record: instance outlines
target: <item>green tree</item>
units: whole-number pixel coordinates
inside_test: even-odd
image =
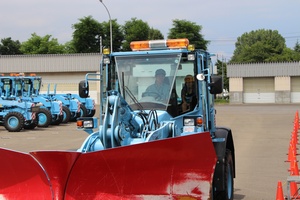
[[[76,53],[94,53],[99,52],[100,46],[100,35],[103,29],[100,23],[93,19],[92,16],[81,18],[78,23],[72,25],[73,30],[74,28],[72,44],[74,49]]]
[[[296,51],[286,47],[287,48],[284,48],[282,53],[280,54],[269,58],[266,62],[287,62],[300,61],[300,53]]]
[[[196,24],[196,23],[185,20],[182,20],[176,19],[174,20],[173,21],[173,28],[171,28],[169,33],[168,36],[169,39],[184,38],[190,39],[189,40],[190,44],[194,44],[196,49],[200,49],[207,50],[207,46],[209,43],[209,41],[205,40],[204,39],[203,35],[201,34],[202,26]]]
[[[295,45],[294,50],[295,51],[300,53],[300,45],[298,41],[298,39]]]
[[[31,33],[31,38],[26,41],[22,43],[20,49],[22,53],[27,54],[58,54],[65,53],[64,45],[59,44],[57,39],[53,38],[50,37],[52,37],[51,35],[47,35],[43,37],[39,36],[35,33],[33,33],[32,35]]]
[[[273,62],[279,56],[284,53],[285,48],[286,50],[285,39],[275,30],[271,30],[259,29],[259,30],[248,32],[250,33],[244,33],[242,36],[238,37],[237,41],[235,45],[236,49],[234,51],[233,56],[230,62],[233,63],[242,63],[265,62]]]
[[[76,53],[76,50],[73,43],[73,40],[69,41],[64,44],[65,50],[66,53],[71,54]]]
[[[125,52],[126,51],[130,50],[130,42],[135,41],[144,40],[148,40],[149,38],[150,28],[147,22],[145,22],[136,18],[131,18],[131,20],[130,21],[126,21],[123,27],[123,31],[125,36],[125,41],[122,46],[122,48]]]
[[[223,80],[223,85],[224,89],[230,90],[229,89],[229,78],[227,76],[227,66],[226,61],[225,63],[222,58],[222,61],[218,59],[217,60],[217,61],[215,65],[217,66],[217,75],[218,75],[222,76]]]
[[[121,25],[118,24],[116,19],[114,20],[112,20],[112,39],[113,51],[120,51],[121,46],[124,39],[124,34],[123,34]],[[101,23],[102,29],[103,29],[101,34],[103,42],[102,45],[105,47],[109,47],[110,49],[110,23],[109,21],[107,22],[103,22]]]
[[[153,40],[164,39],[164,36],[163,35],[158,29],[150,28],[149,32],[149,36],[148,38],[149,40]]]
[[[14,41],[10,38],[12,37],[7,37],[9,38],[5,38],[1,39],[0,48],[0,55],[13,55],[22,54],[21,50],[20,52],[21,42],[20,44],[19,40]]]

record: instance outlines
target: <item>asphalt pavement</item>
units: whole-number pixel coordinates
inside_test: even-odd
[[[268,200],[275,199],[278,181],[282,181],[285,196],[286,194],[286,180],[288,175],[289,163],[286,163],[289,144],[293,127],[294,116],[300,105],[292,104],[283,105],[273,104],[256,104],[244,105],[231,105],[217,106],[217,124],[232,128],[235,145],[236,161],[235,198],[237,200]]]

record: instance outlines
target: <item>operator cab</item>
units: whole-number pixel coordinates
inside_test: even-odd
[[[220,87],[221,81],[218,85],[211,82],[211,77],[204,78],[209,74],[207,66],[210,66],[210,56],[206,55],[198,61],[193,46],[189,46],[188,39],[175,39],[173,40],[164,40],[150,41],[132,42],[131,47],[133,51],[131,54],[114,53],[113,60],[111,67],[115,69],[116,76],[112,76],[111,79],[116,78],[119,86],[119,90],[122,96],[133,110],[166,110],[173,118],[185,112],[192,111],[197,106],[199,101],[198,97],[202,95],[207,95],[207,84],[210,84],[211,89]],[[193,80],[193,95],[191,100],[195,103],[187,109],[182,109],[182,104],[185,102],[182,94],[186,86],[185,79],[187,75],[192,76]],[[199,74],[203,74],[204,79],[200,80],[195,77]],[[158,83],[163,79],[163,83],[159,84]],[[156,73],[161,72],[161,76]]]
[[[107,54],[103,56],[103,65],[107,73],[104,79],[106,79],[106,91],[118,91],[128,104],[132,110],[158,110],[167,111],[173,118],[185,112],[192,111],[198,106],[200,102],[205,100],[209,93],[216,94],[222,89],[222,82],[218,80],[215,84],[215,80],[210,74],[211,62],[210,55],[204,51],[195,50],[193,46],[189,44],[188,39],[172,39],[168,40],[138,41],[131,43],[132,52],[115,52],[111,54]],[[194,81],[193,86],[195,90],[194,101],[196,103],[187,110],[182,109],[183,100],[182,97],[182,91],[185,87],[185,76],[191,75]],[[79,92],[82,97],[88,95],[88,83],[83,81],[79,86]],[[198,74],[202,74],[203,80],[197,79]],[[157,83],[163,78],[162,86]],[[160,71],[162,76],[156,74]],[[210,87],[210,91],[206,90]],[[206,108],[199,108],[203,110]]]

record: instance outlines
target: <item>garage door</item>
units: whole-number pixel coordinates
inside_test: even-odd
[[[275,92],[274,79],[273,77],[269,78],[244,78],[243,81],[243,87],[244,92],[243,97],[244,103],[275,103]]]
[[[300,101],[300,77],[291,77],[291,102],[294,103],[299,103]]]

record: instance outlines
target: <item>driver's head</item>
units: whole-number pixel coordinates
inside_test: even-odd
[[[157,69],[155,73],[155,76],[160,75],[161,75],[165,76],[166,74],[165,70],[161,69]]]
[[[191,87],[193,85],[194,81],[194,77],[192,75],[189,75],[185,76],[184,80],[186,85],[189,87]]]
[[[162,84],[166,75],[166,74],[165,70],[161,69],[157,69],[155,73],[156,83],[158,84]]]

